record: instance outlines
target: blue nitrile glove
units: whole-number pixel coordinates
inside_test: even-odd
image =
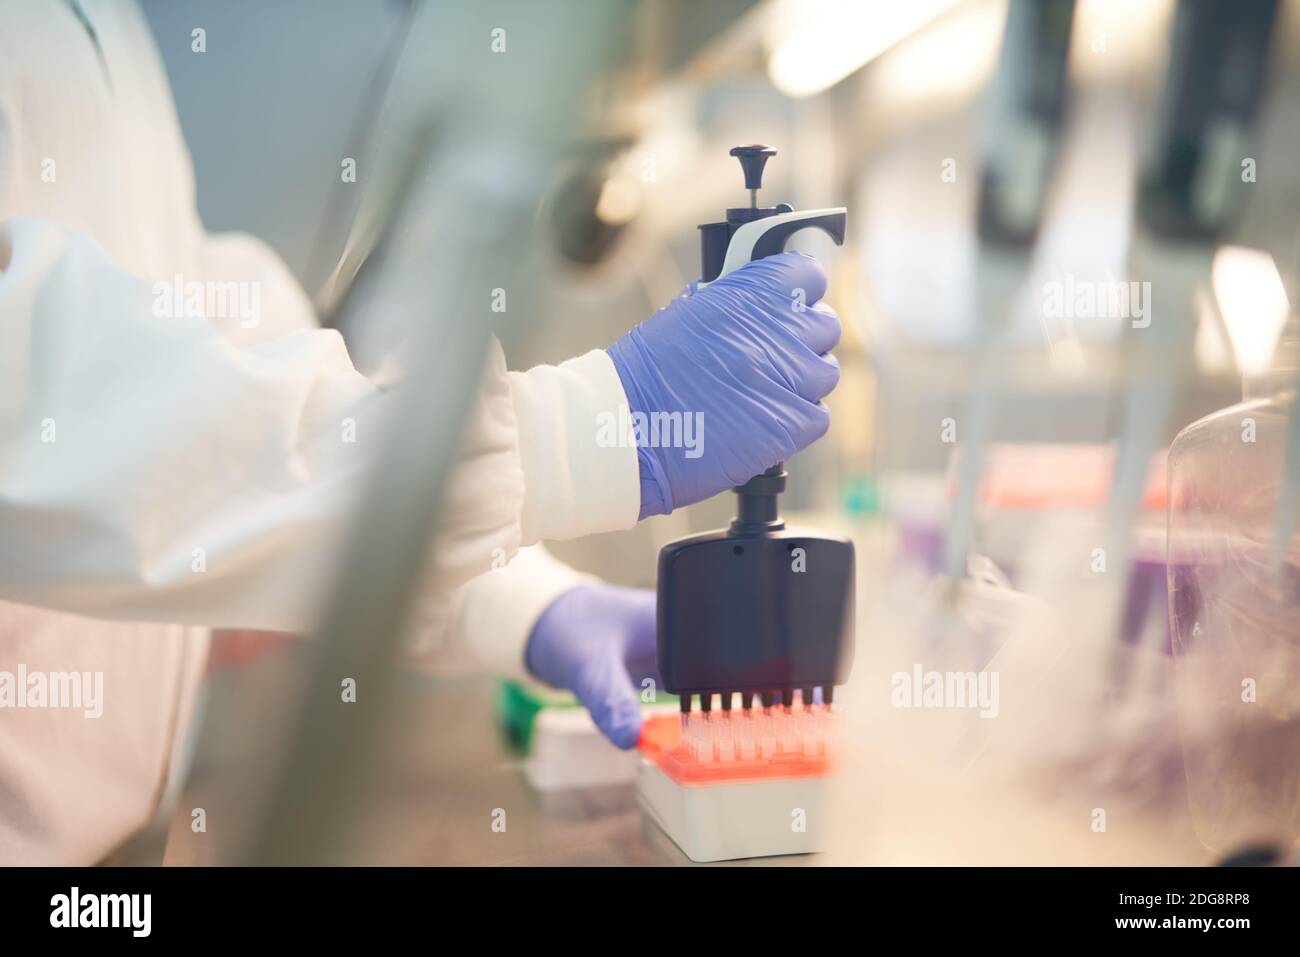
[[[826,289],[826,274],[815,259],[791,251],[752,262],[699,290],[693,286],[608,348],[629,402],[637,443],[641,485],[640,518],[672,511],[743,483],[822,437],[829,427],[829,411],[819,401],[838,384],[839,364],[828,352],[840,338],[840,323],[833,309],[819,302]]]
[[[628,749],[636,744],[641,728],[642,681],[650,677],[656,691],[662,686],[656,669],[656,597],[654,591],[601,584],[580,585],[559,595],[540,616],[531,633],[525,652],[526,667],[537,677],[551,685],[571,691],[588,710],[599,729],[618,747]]]

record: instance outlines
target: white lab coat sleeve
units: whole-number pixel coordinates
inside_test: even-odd
[[[448,481],[433,554],[431,575],[437,592],[449,592],[477,576],[502,569],[521,549],[544,540],[560,540],[633,527],[638,519],[640,504],[639,472],[634,442],[621,445],[608,439],[616,430],[599,431],[600,424],[626,413],[626,397],[611,359],[600,349],[553,366],[541,365],[524,372],[507,372],[500,344],[493,338],[477,405],[464,433],[460,458]],[[515,600],[512,594],[502,593],[501,601]]]
[[[510,562],[481,575],[447,595],[438,595],[422,604],[410,637],[408,665],[443,675],[483,671],[528,684],[541,684],[528,671],[525,659],[527,642],[537,621],[555,598],[575,587],[599,581],[595,576],[578,572],[551,556],[541,544],[521,549]]]
[[[445,674],[480,668],[521,681],[532,681],[525,664],[526,643],[538,618],[558,595],[595,577],[575,572],[534,543],[626,528],[636,524],[641,501],[635,444],[617,442],[619,417],[627,415],[627,400],[615,367],[605,352],[597,350],[554,366],[539,366],[522,373],[504,373],[504,358],[494,341],[477,416],[468,431],[466,454],[451,478],[445,521],[450,523],[435,548],[435,575],[443,584],[459,584],[454,574],[480,573],[454,590],[425,595],[411,637],[411,662],[417,666]]]
[[[595,350],[555,366],[538,366],[524,373],[510,373],[512,394],[517,418],[520,454],[526,482],[520,529],[524,544],[545,540],[556,540],[633,527],[638,519],[640,504],[639,470],[634,442],[629,439],[627,399],[616,369],[605,350]]]
[[[121,270],[91,239],[49,220],[14,218],[0,226],[0,598],[103,618],[299,631],[308,627],[340,552],[341,517],[351,514],[376,432],[382,394],[353,368],[340,335],[312,327],[244,343],[239,321],[192,314],[184,293]]]
[[[308,629],[337,566],[348,519],[354,512],[382,425],[383,394],[352,365],[340,336],[305,325],[270,335],[229,327],[230,321],[185,314],[172,290],[121,270],[89,239],[49,220],[14,218],[0,226],[0,524],[0,598],[104,618],[297,631]],[[538,541],[631,527],[640,507],[635,446],[608,441],[610,417],[626,414],[626,400],[613,364],[602,351],[520,373],[507,373],[496,343],[442,508],[428,590],[449,591],[513,558],[519,548]]]

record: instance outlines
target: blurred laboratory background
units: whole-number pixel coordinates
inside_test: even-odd
[[[761,863],[1007,864],[1028,863],[1208,864],[1246,850],[1284,861],[1300,836],[1300,430],[1293,402],[1300,361],[1300,2],[1295,0],[643,0],[620,3],[594,39],[601,61],[573,100],[532,105],[575,126],[540,163],[527,316],[502,337],[512,369],[559,360],[612,342],[699,276],[699,225],[749,202],[729,148],[745,142],[774,145],[762,196],[797,208],[848,207],[845,244],[808,231],[791,243],[828,266],[831,302],[845,322],[830,433],[791,462],[786,516],[851,537],[857,548],[856,663],[836,707],[845,756],[827,810],[826,855],[759,857]],[[199,211],[208,229],[250,231],[273,245],[361,357],[375,341],[359,310],[333,310],[341,270],[367,222],[366,196],[338,176],[341,157],[384,170],[380,106],[401,98],[436,101],[439,72],[469,69],[444,51],[422,52],[405,0],[141,0],[165,63],[195,167]],[[396,678],[396,717],[368,742],[385,770],[348,811],[348,860],[400,864],[689,863],[637,804],[635,761],[600,740],[579,709],[466,668]],[[245,637],[220,644],[181,802],[254,830],[284,751],[302,745],[267,732],[304,653],[297,643]],[[735,503],[725,495],[622,532],[553,545],[566,562],[622,584],[654,587],[659,549],[673,539],[728,523]],[[998,673],[997,713],[899,707],[897,675]],[[176,814],[165,849],[168,863],[209,863],[235,854]],[[496,807],[512,814],[504,834],[485,826]],[[193,26],[207,29],[207,54],[190,53]]]

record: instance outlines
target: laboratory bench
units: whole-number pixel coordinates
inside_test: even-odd
[[[435,677],[404,671],[396,680],[391,702],[391,728],[379,744],[381,766],[349,860],[376,865],[680,865],[693,863],[640,811],[632,784],[540,793],[525,780],[522,755],[512,751],[497,724],[497,679],[485,676]],[[1156,802],[1142,789],[1131,795],[1111,781],[1117,756],[1085,751],[1076,757],[1100,762],[1090,774],[1052,764],[1034,770],[1037,786],[1017,778],[983,811],[947,795],[954,782],[942,777],[944,763],[932,769],[908,753],[882,748],[856,786],[874,809],[835,843],[832,854],[760,858],[733,862],[763,866],[805,866],[818,863],[927,864],[1168,864],[1194,866],[1212,863],[1218,856],[1198,841],[1186,797],[1166,786]],[[307,644],[293,639],[271,653],[211,675],[206,683],[206,716],[195,749],[195,761],[168,821],[162,821],[168,865],[203,864],[242,859],[236,849],[252,824],[283,747],[275,736],[290,724],[285,689],[294,686]],[[883,564],[894,549],[887,533],[856,534],[861,581],[884,580]],[[1091,830],[1089,813],[1101,801],[1115,810],[1112,839],[1102,840]],[[999,848],[995,818],[1021,838]],[[196,807],[205,810],[207,831],[194,834],[190,816]],[[868,635],[884,626],[860,613],[859,626]],[[869,591],[860,590],[858,608],[878,608]],[[872,661],[860,653],[857,673],[868,675]],[[1052,670],[1062,682],[1072,681],[1068,666]],[[868,732],[891,741],[885,724]],[[1016,755],[1015,737],[1009,735],[1005,755]],[[887,709],[882,717],[898,720],[897,709]],[[505,830],[492,827],[504,811]],[[860,635],[859,649],[873,647]]]
[[[693,864],[670,839],[640,812],[632,783],[539,794],[524,778],[521,756],[511,750],[497,725],[494,709],[496,681],[485,677],[434,678],[404,673],[398,681],[392,705],[393,730],[383,748],[382,768],[356,839],[355,863],[378,865],[450,865],[673,866]],[[226,859],[256,817],[258,784],[266,782],[269,757],[256,754],[266,738],[266,713],[273,713],[291,651],[212,678],[207,709],[211,717],[222,704],[237,699],[239,707],[221,709],[218,728],[209,720],[201,733],[193,769],[172,811],[165,860],[168,865],[202,865]],[[806,855],[730,862],[758,866],[808,865],[815,859]],[[206,830],[196,834],[191,826],[194,808],[204,809]],[[259,716],[259,697],[266,700],[266,712]]]

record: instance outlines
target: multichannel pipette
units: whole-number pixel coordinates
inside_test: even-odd
[[[689,714],[697,695],[701,712],[708,714],[717,695],[723,716],[730,714],[738,693],[743,712],[751,712],[756,699],[767,713],[777,706],[789,711],[797,691],[810,707],[819,688],[822,705],[830,705],[833,686],[844,681],[850,662],[852,618],[853,546],[847,539],[787,528],[778,510],[778,496],[785,488],[787,474],[781,462],[737,488],[737,514],[730,527],[674,541],[661,550],[658,567],[658,664],[667,689],[681,697],[683,714]],[[728,209],[726,221],[701,225],[702,279],[707,283],[754,259],[782,252],[791,235],[805,228],[819,228],[842,244],[847,214],[843,207],[796,212],[787,204],[763,208],[756,204],[764,165],[776,150],[766,146],[739,146],[730,151],[740,160],[751,199],[750,207]]]
[[[792,842],[788,820],[770,832],[771,821],[749,828],[744,825],[770,799],[783,804],[794,781],[823,775],[833,746],[829,736],[833,687],[846,681],[852,658],[854,551],[850,540],[786,526],[777,506],[788,476],[781,462],[736,488],[737,514],[730,527],[677,540],[661,549],[658,567],[658,664],[666,689],[680,697],[682,714],[675,727],[666,728],[662,719],[648,722],[642,737],[641,799],[648,811],[695,860],[815,850],[808,830]],[[845,208],[796,211],[788,205],[758,206],[763,167],[776,150],[758,145],[732,148],[742,167],[751,205],[727,210],[725,221],[701,225],[702,283],[707,284],[750,261],[782,252],[791,236],[805,228],[821,229],[842,245],[846,226]],[[712,821],[729,820],[728,839],[694,833],[698,814]],[[817,795],[800,793],[804,809]],[[755,785],[779,783],[776,792]]]

